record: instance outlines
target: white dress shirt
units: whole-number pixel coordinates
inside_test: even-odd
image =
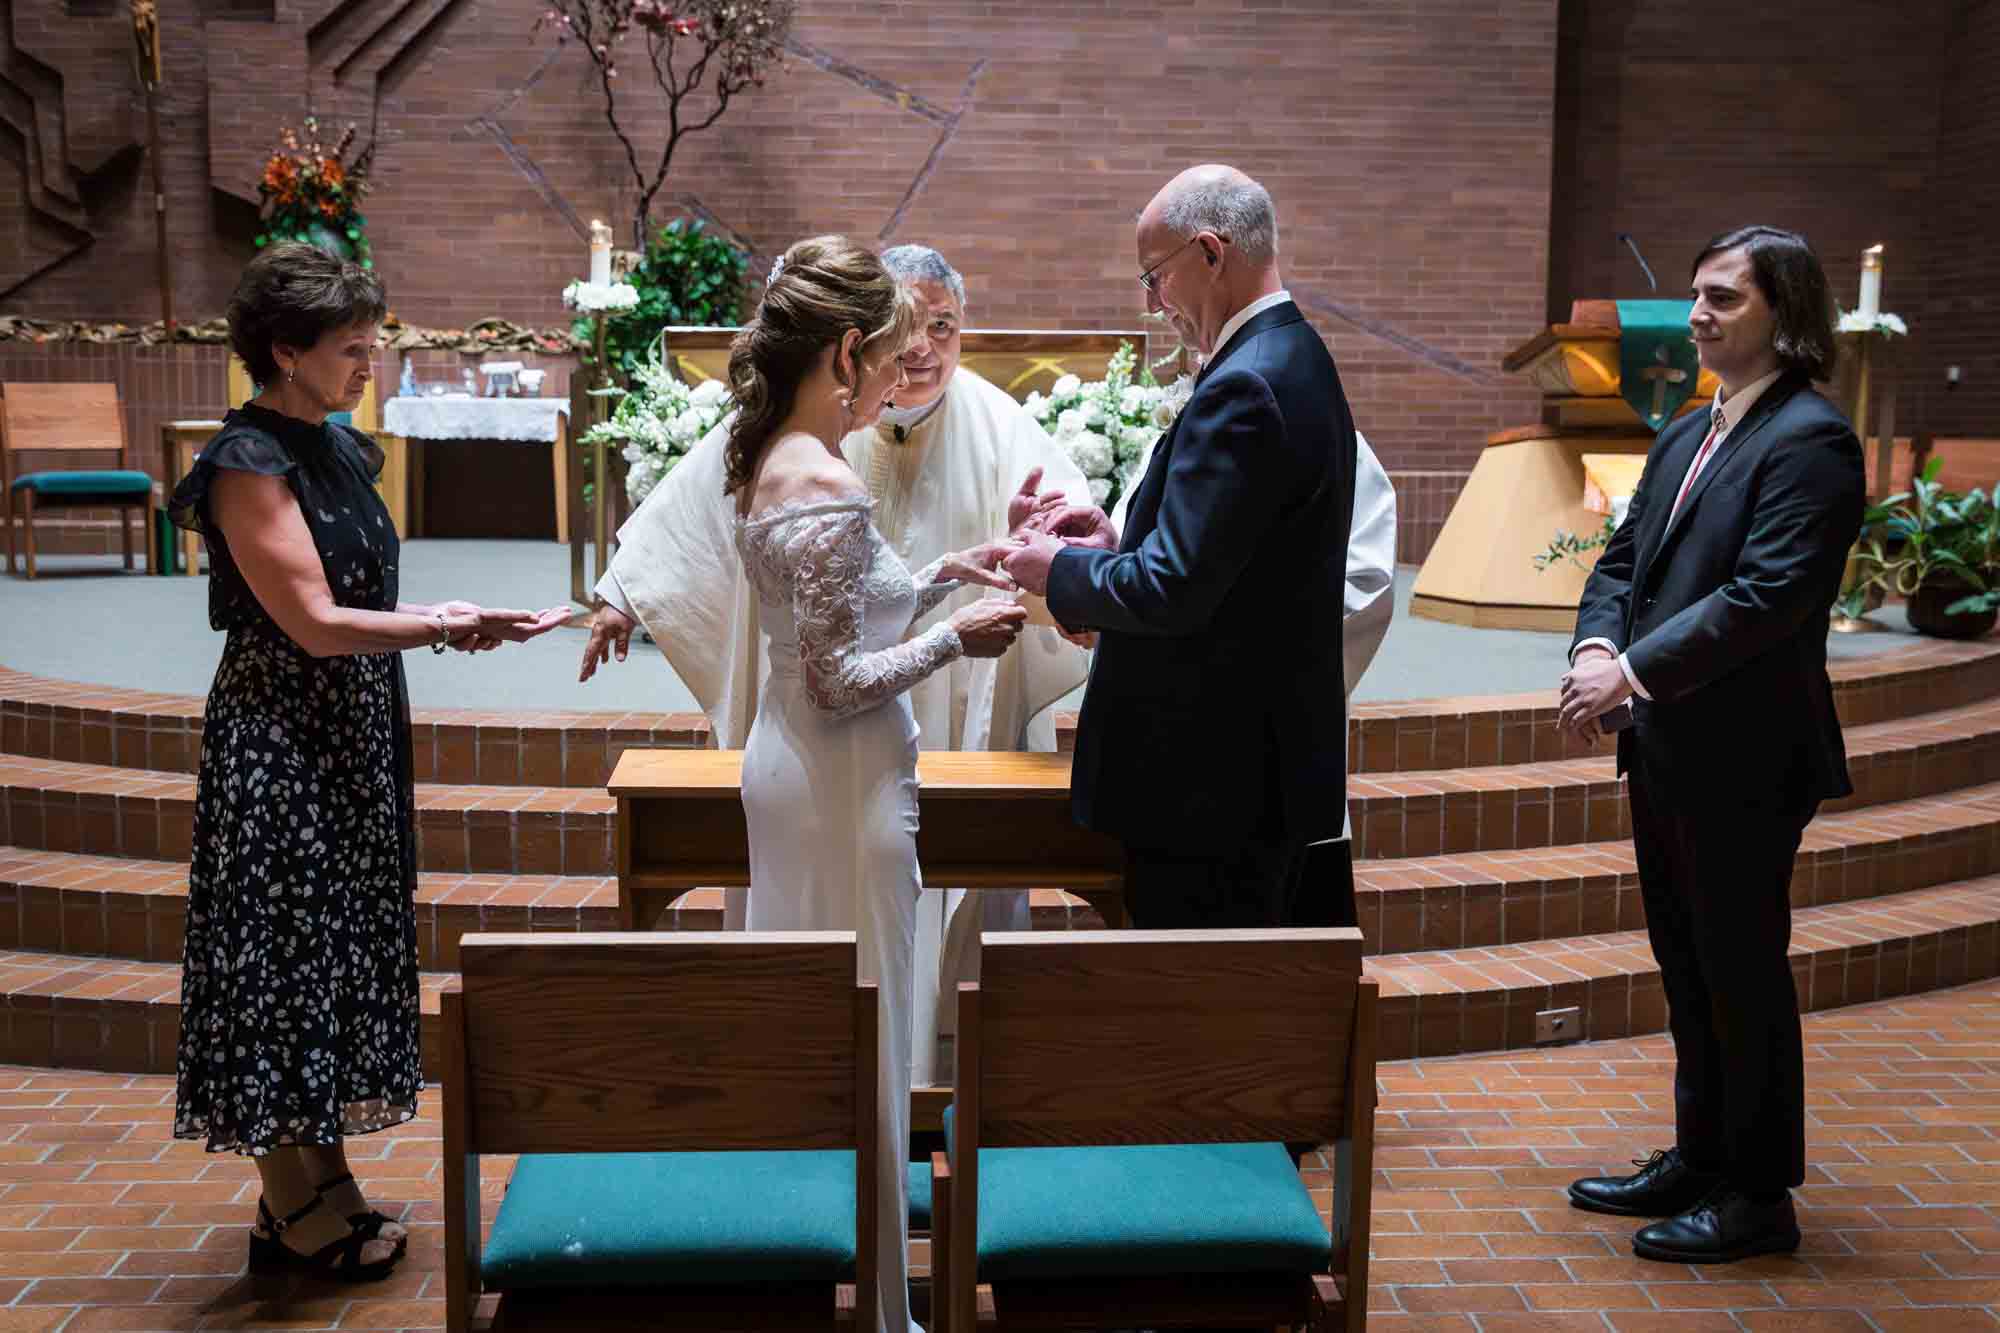
[[[1726,398],[1720,395],[1712,411],[1715,418],[1715,437],[1704,458],[1699,450],[1695,462],[1700,464],[1685,477],[1676,493],[1677,502],[1703,469],[1712,462],[1729,435],[1744,418],[1762,395],[1783,373],[1782,366]],[[1616,653],[1618,663],[1629,685],[1637,697],[1650,701],[1652,697],[1637,678],[1627,655],[1608,639],[1597,637],[1579,642],[1571,652],[1571,663],[1585,647],[1599,646]]]
[[[1226,322],[1216,337],[1210,359],[1223,350],[1237,331],[1252,318],[1263,311],[1291,300],[1288,290],[1282,289],[1256,299],[1241,309]]]

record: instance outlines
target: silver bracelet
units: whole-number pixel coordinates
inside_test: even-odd
[[[440,609],[432,613],[438,630],[438,638],[430,645],[434,654],[442,654],[445,650],[450,638],[449,628],[446,622],[444,614]]]

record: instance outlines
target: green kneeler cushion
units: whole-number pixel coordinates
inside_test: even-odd
[[[852,1279],[855,1261],[854,1155],[849,1151],[525,1155],[519,1158],[482,1255],[481,1282],[489,1291],[593,1285],[719,1284]],[[928,1163],[910,1167],[911,1226],[929,1227],[931,1183]]]
[[[1288,1153],[1279,1142],[1070,1148],[981,1149],[979,1160],[978,1273],[982,1281],[1098,1275],[1141,1276],[1200,1273],[1326,1272],[1331,1259],[1331,1239]],[[948,1139],[953,1131],[949,1108],[944,1122]]]
[[[142,471],[122,470],[86,470],[76,471],[29,473],[13,480],[12,489],[16,491],[34,491],[37,495],[77,502],[102,499],[110,501],[149,496],[153,484],[150,475]]]

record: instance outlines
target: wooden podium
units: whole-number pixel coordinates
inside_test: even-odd
[[[1419,573],[1413,592],[1413,615],[1478,628],[1568,631],[1589,570],[1567,560],[1539,570],[1533,562],[1559,530],[1583,536],[1599,530],[1605,518],[1585,505],[1585,454],[1645,455],[1656,437],[1620,395],[1618,310],[1614,301],[1575,301],[1569,323],[1554,324],[1506,355],[1503,370],[1526,375],[1544,393],[1542,423],[1493,433]],[[1704,370],[1679,414],[1706,409],[1717,388],[1713,375]]]

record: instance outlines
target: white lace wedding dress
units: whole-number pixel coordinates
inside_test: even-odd
[[[871,522],[872,501],[859,496],[834,501],[777,506],[737,520],[736,547],[766,613],[770,669],[745,746],[741,779],[752,861],[747,926],[753,930],[854,930],[858,935],[861,975],[880,986],[879,1310],[882,1330],[914,1330],[908,1313],[906,1195],[915,919],[921,884],[916,855],[918,730],[904,691],[963,654],[959,636],[944,623],[905,643],[910,625],[960,585],[933,581],[938,564],[913,577]]]

